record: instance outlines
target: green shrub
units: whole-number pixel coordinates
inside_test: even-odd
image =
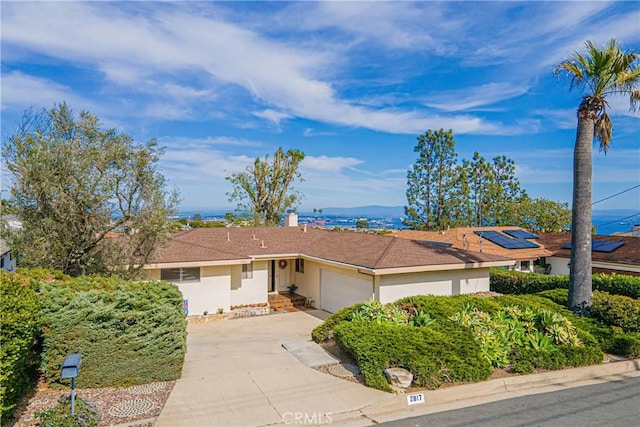
[[[490,290],[505,294],[531,294],[554,289],[568,289],[569,283],[569,275],[555,275],[553,276],[541,274],[520,272],[496,269],[491,269],[490,276]],[[605,291],[611,294],[627,296],[636,299],[640,299],[640,277],[627,275],[597,273],[592,275],[592,286],[593,290]]]
[[[351,314],[347,320],[356,321],[363,321],[381,323],[386,323],[398,326],[407,324],[409,320],[409,314],[401,309],[395,304],[384,304],[372,299],[361,305],[359,309],[351,313]]]
[[[567,275],[553,275],[555,276],[533,273],[527,273],[512,271],[495,269],[491,269],[490,274],[490,290],[504,294],[530,294],[552,289],[561,288],[568,288],[569,278]]]
[[[636,358],[640,357],[640,333],[627,333],[629,334],[615,335],[612,339],[611,348],[611,352],[614,354],[632,358]]]
[[[62,362],[67,354],[78,353],[82,355],[83,364],[77,383],[79,387],[125,386],[176,379],[180,377],[186,346],[186,324],[181,295],[176,286],[163,282],[128,282],[110,278],[90,277],[80,277],[68,283],[60,284],[55,282],[43,284],[40,296],[44,326],[44,341],[42,357],[42,370],[51,385],[62,384],[59,373]]]
[[[629,332],[640,332],[640,300],[625,296],[617,295],[612,295],[606,292],[595,291],[592,296],[591,315],[597,318],[612,326],[618,326]]]
[[[414,385],[433,389],[438,387],[444,382],[467,381],[479,381],[487,379],[492,372],[491,365],[481,356],[479,347],[468,330],[446,321],[427,327],[396,326],[389,324],[354,321],[341,323],[334,328],[334,336],[339,345],[353,356],[357,362],[367,386],[388,391],[392,390],[383,374],[384,369],[391,367],[402,367],[409,370],[414,376]]]
[[[596,273],[592,275],[592,284],[593,290],[605,291],[611,294],[627,296],[636,299],[640,299],[640,277],[634,276],[615,274]]]
[[[501,309],[500,305],[490,298],[481,298],[471,295],[459,295],[446,297],[429,295],[421,295],[403,298],[395,302],[399,307],[408,312],[423,312],[428,313],[437,321],[441,319],[446,319],[452,316],[456,313],[464,309],[465,306],[471,304],[479,310],[486,312],[494,312]]]
[[[75,417],[71,417],[71,402],[70,397],[62,397],[54,407],[44,411],[38,412],[34,415],[38,418],[40,427],[92,427],[97,426],[100,418],[97,406],[78,397],[75,398],[75,402],[74,409]]]
[[[313,340],[318,343],[326,341],[328,338],[330,333],[336,325],[349,319],[353,313],[360,309],[363,303],[359,303],[352,306],[346,307],[332,314],[320,325],[313,329],[311,335]]]
[[[0,418],[9,417],[13,410],[24,394],[34,382],[34,374],[38,363],[37,354],[34,348],[39,335],[41,326],[38,303],[35,292],[23,281],[13,273],[1,272],[0,278]]]
[[[566,307],[568,303],[568,289],[552,289],[536,293],[535,295],[541,296],[549,299],[555,303],[561,306]]]

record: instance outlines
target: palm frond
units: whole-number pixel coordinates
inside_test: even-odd
[[[597,119],[594,124],[594,139],[599,143],[599,147],[600,151],[607,154],[610,147],[612,136],[612,123],[608,114],[604,110]]]

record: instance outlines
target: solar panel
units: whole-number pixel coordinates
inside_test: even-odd
[[[536,248],[541,247],[537,244],[520,238],[511,237],[507,236],[495,231],[475,231],[474,233],[504,248],[509,249],[521,249]]]
[[[596,240],[592,240],[592,251],[597,252],[611,253],[620,247],[624,245],[625,242],[621,241],[612,241]],[[571,249],[571,244],[570,242],[561,246],[562,249]]]
[[[420,243],[426,244],[439,246],[446,247],[448,248],[452,246],[452,243],[450,243],[435,241],[421,240]]]
[[[503,230],[503,232],[513,237],[521,239],[537,239],[538,235],[530,233],[524,230]]]

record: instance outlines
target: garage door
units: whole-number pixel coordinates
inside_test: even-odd
[[[320,273],[321,293],[321,307],[322,309],[333,313],[345,307],[361,302],[369,300],[372,296],[372,278],[361,278],[343,274],[328,270],[321,269]]]

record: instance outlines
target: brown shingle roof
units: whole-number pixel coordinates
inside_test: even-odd
[[[507,258],[487,253],[478,253],[428,245],[413,241],[389,236],[372,235],[356,232],[336,232],[315,228],[293,227],[244,227],[240,228],[199,228],[177,233],[170,240],[166,247],[157,251],[150,263],[154,264],[225,260],[239,260],[255,258],[304,255],[366,268],[375,269],[459,264],[508,261],[515,258]]]
[[[425,241],[431,241],[451,244],[453,248],[464,249],[476,252],[480,252],[480,237],[474,231],[494,231],[502,233],[505,230],[525,230],[519,227],[500,226],[498,227],[474,227],[458,228],[441,231],[432,231],[400,230],[393,233],[397,236],[406,239]],[[506,249],[484,238],[482,241],[482,253],[502,256],[515,260],[527,260],[536,259],[540,257],[550,256],[553,253],[542,245],[538,248],[522,249]],[[536,238],[529,241],[540,244]],[[466,239],[466,247],[464,242]]]
[[[594,235],[591,240],[600,240],[624,242],[624,245],[609,253],[592,251],[592,260],[606,262],[634,265],[640,265],[640,237],[632,236],[606,235]],[[570,258],[570,249],[562,249],[561,246],[571,241],[571,235],[568,233],[541,233],[539,236],[542,244],[556,256],[566,258]]]

